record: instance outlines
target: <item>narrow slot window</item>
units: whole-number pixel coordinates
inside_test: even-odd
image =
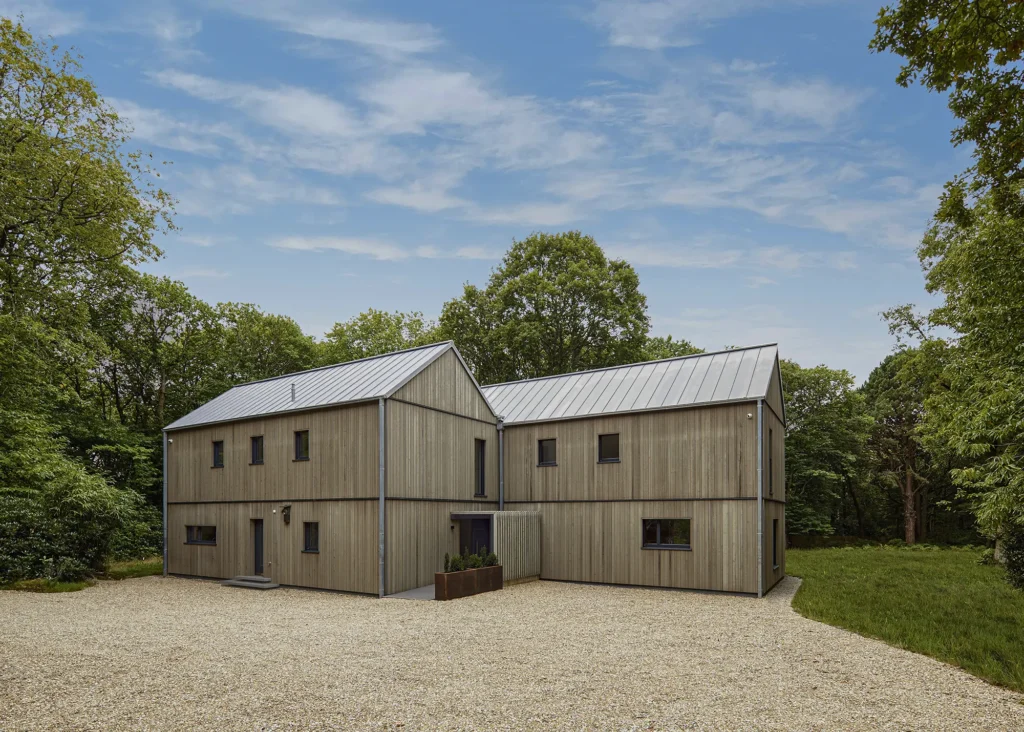
[[[295,461],[302,461],[309,460],[309,430],[295,431]]]
[[[262,465],[264,461],[264,440],[263,436],[253,436],[251,439],[251,465]]]

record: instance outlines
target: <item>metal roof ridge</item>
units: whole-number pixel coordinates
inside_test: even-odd
[[[258,383],[263,383],[286,378],[293,377],[303,374],[346,366],[353,364],[387,357],[423,349],[441,346],[447,344],[455,345],[452,340],[447,340],[438,342],[385,353],[333,364],[307,369],[278,376],[246,382],[234,385],[231,389]]]
[[[678,361],[705,356],[711,356],[738,351],[745,351],[770,347],[778,347],[778,341],[766,343],[718,350],[652,360],[576,371],[540,377],[535,377],[491,384],[481,386],[481,389],[487,389],[515,384],[598,372],[664,362]]]

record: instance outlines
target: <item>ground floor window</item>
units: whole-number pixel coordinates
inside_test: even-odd
[[[205,526],[191,525],[186,527],[186,544],[195,544],[216,545],[216,526]]]
[[[691,550],[690,527],[690,518],[680,519],[642,519],[643,541],[643,548]]]
[[[778,568],[779,565],[778,560],[778,537],[779,519],[773,519],[772,524],[772,562],[773,568]]]
[[[319,539],[318,522],[304,522],[304,552],[308,552],[319,553]]]

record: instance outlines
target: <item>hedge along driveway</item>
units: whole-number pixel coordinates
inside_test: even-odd
[[[984,682],[946,664],[801,617],[789,605],[797,580],[787,580],[764,599],[684,592],[536,582],[446,603],[388,600],[301,590],[248,591],[196,580],[152,577],[97,584],[81,592],[60,595],[0,594],[0,728],[239,729],[300,727],[372,729],[857,729],[1024,729],[1023,697]]]

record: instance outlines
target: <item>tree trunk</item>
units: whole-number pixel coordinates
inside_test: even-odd
[[[858,528],[858,536],[864,539],[866,532],[864,522],[863,511],[857,498],[856,492],[853,486],[853,482],[850,476],[846,474],[845,479],[846,489],[852,501],[855,511]]]
[[[914,544],[916,541],[916,534],[917,514],[916,510],[912,468],[908,464],[906,471],[905,482],[903,488],[904,522],[905,528],[905,540],[907,544]]]

